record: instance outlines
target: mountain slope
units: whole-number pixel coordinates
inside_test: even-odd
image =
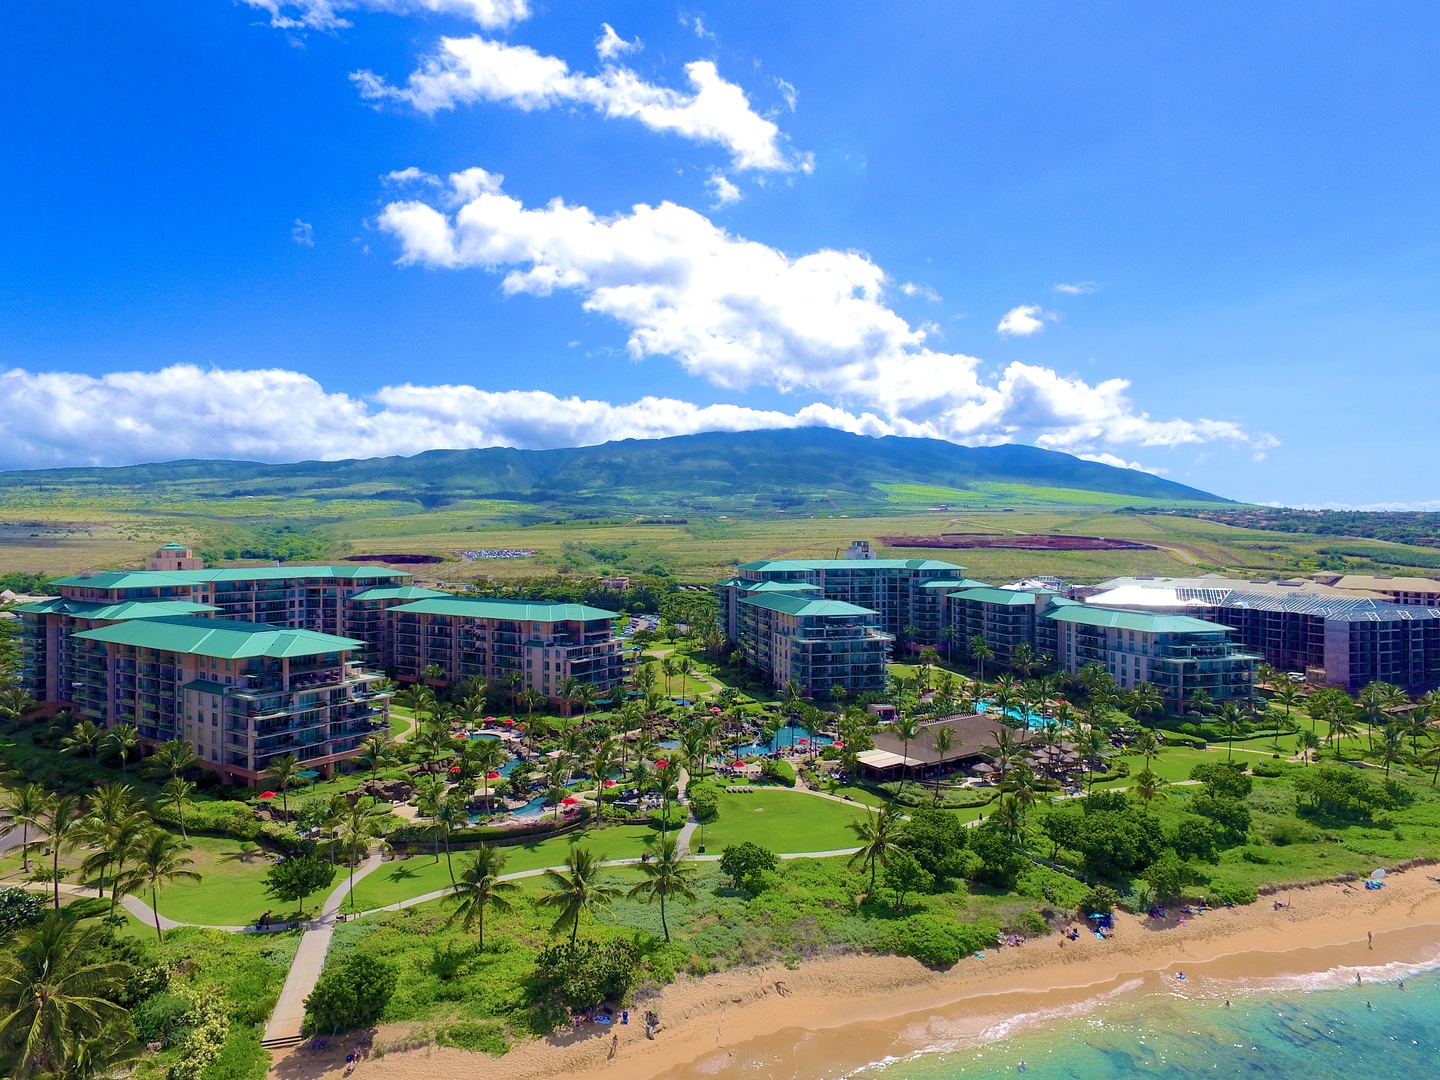
[[[1023,489],[1061,489],[1142,500],[1222,503],[1228,500],[1157,477],[1028,446],[966,447],[938,440],[861,436],[823,427],[786,430],[699,434],[654,440],[626,440],[588,447],[536,450],[501,448],[432,451],[413,456],[271,465],[251,462],[183,461],[112,468],[78,468],[0,473],[0,493],[28,490],[80,497],[107,493],[182,495],[202,499],[284,495],[317,498],[414,500],[429,508],[474,499],[500,499],[591,513],[642,512],[648,508],[705,510],[759,504],[797,506],[816,498],[847,509],[877,508],[895,502],[894,488],[907,488],[911,501],[984,494],[998,502]]]

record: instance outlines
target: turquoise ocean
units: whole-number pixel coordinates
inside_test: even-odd
[[[1022,1032],[966,1048],[937,1049],[873,1065],[851,1074],[855,1080],[982,1080],[1023,1075],[1028,1080],[1186,1080],[1198,1077],[1263,1077],[1273,1080],[1414,1080],[1440,1077],[1440,973],[1396,968],[1359,986],[1339,984],[1337,974],[1264,986],[1208,982],[1202,991],[1178,983],[1173,991],[1114,998],[1069,1015],[1021,1019]]]

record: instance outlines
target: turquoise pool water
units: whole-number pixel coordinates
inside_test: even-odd
[[[804,728],[796,724],[789,724],[778,730],[774,738],[767,743],[756,739],[728,750],[727,756],[740,757],[771,753],[781,749],[795,747],[801,745],[800,740],[805,739],[810,741],[805,746],[826,746],[834,741],[833,736],[822,734],[810,736]]]
[[[1183,996],[1180,992],[1107,1002],[1074,1016],[1045,1019],[1043,1028],[969,1049],[922,1053],[906,1059],[875,1065],[851,1075],[866,1080],[994,1080],[1021,1075],[1036,1080],[1186,1080],[1197,1077],[1262,1077],[1270,1080],[1412,1080],[1440,1076],[1440,976],[1397,973],[1385,982],[1325,989],[1246,990],[1237,986],[1226,1009],[1223,996]]]

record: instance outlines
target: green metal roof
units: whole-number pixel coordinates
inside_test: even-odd
[[[822,592],[818,586],[802,582],[790,582],[767,581],[759,583],[749,582],[740,582],[739,587],[744,591],[751,594],[758,593],[776,592],[793,594],[803,592]]]
[[[993,605],[1008,606],[1034,606],[1037,596],[1050,594],[1031,591],[1006,590],[990,587],[982,587],[949,594],[951,596]]]
[[[965,567],[942,561],[923,559],[822,559],[818,560],[762,560],[741,564],[739,568],[743,570],[772,572],[785,571],[876,569],[947,570],[963,573]]]
[[[357,601],[395,599],[416,600],[454,595],[420,586],[409,586],[381,586],[369,588],[354,594],[350,599]]]
[[[109,571],[88,575],[77,575],[59,579],[54,583],[59,585],[103,589],[191,586],[217,582],[328,578],[352,579],[363,577],[411,577],[408,572],[385,567],[343,564],[339,565],[272,566],[218,568],[184,571]]]
[[[776,592],[742,598],[740,603],[799,617],[826,616],[878,615],[873,610],[841,601],[827,600]]]
[[[1046,617],[1061,622],[1122,629],[1148,633],[1213,633],[1231,630],[1227,626],[1186,616],[1148,614],[1075,605],[1062,607],[1046,613]]]
[[[217,611],[216,607],[184,600],[133,600],[111,604],[99,601],[84,601],[66,598],[50,598],[16,608],[19,612],[35,614],[63,614],[78,618],[117,621],[173,616],[190,616]]]
[[[448,597],[433,598],[394,607],[391,611],[488,619],[536,622],[550,622],[612,620],[619,616],[616,612],[574,603],[558,603],[550,604],[520,600],[477,598]]]
[[[208,680],[196,679],[183,685],[183,689],[218,695],[222,695],[228,690],[233,690],[239,688]]]
[[[278,658],[297,657],[362,649],[365,644],[358,640],[312,631],[245,622],[183,616],[133,620],[81,632],[74,637],[173,652],[229,659],[260,657]]]
[[[961,579],[943,579],[923,582],[920,587],[924,589],[942,589],[965,590],[991,587],[988,583],[972,579],[965,578]]]

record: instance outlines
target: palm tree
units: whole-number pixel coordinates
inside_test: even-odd
[[[490,738],[473,739],[469,751],[469,755],[477,770],[482,783],[482,788],[487,812],[490,812],[489,794],[490,774],[499,770],[505,763],[506,753],[499,740]]]
[[[1134,688],[1131,697],[1131,709],[1136,718],[1158,714],[1164,712],[1164,699],[1158,688],[1150,682],[1143,682]]]
[[[176,812],[183,838],[188,840],[188,833],[186,829],[184,818],[184,810],[196,785],[180,776],[175,776],[170,779],[161,790],[160,799],[173,806]]]
[[[681,697],[687,697],[686,684],[695,668],[695,662],[689,655],[679,657],[676,661],[676,673],[681,679]]]
[[[1013,729],[1002,725],[991,732],[994,743],[984,749],[991,758],[994,769],[1000,784],[1004,784],[1015,762],[1019,749]]]
[[[531,687],[525,689],[520,696],[521,702],[526,707],[527,723],[527,733],[529,728],[529,723],[532,719],[535,708],[542,706],[547,703],[547,698],[539,691]]]
[[[388,814],[388,809],[368,803],[362,798],[351,802],[336,826],[336,841],[346,857],[349,867],[349,887],[347,893],[347,902],[353,905],[354,866],[369,853],[370,846],[382,828],[380,820]]]
[[[100,785],[91,801],[89,811],[76,828],[76,842],[92,845],[97,849],[82,864],[82,873],[99,873],[98,889],[103,896],[106,871],[112,866],[110,911],[112,915],[119,903],[126,864],[137,855],[142,838],[154,826],[150,816],[140,805],[130,786],[121,784]]]
[[[574,700],[579,704],[582,721],[589,709],[600,701],[600,693],[594,683],[588,682],[580,682]]]
[[[570,930],[570,950],[574,951],[581,917],[587,913],[594,915],[611,904],[620,894],[622,890],[601,881],[602,859],[587,848],[571,845],[564,869],[548,868],[544,874],[545,883],[551,891],[539,897],[536,903],[540,906],[560,909],[551,932],[560,932],[568,926]]]
[[[302,766],[294,754],[284,754],[271,759],[264,775],[266,779],[280,793],[282,800],[282,808],[288,819],[288,791],[299,782]]]
[[[127,774],[128,757],[139,748],[138,729],[132,724],[120,724],[108,730],[101,744],[120,757],[122,776]]]
[[[173,778],[181,776],[197,764],[197,757],[189,743],[182,739],[173,739],[165,742],[153,753],[146,763],[146,768],[155,775],[165,774]]]
[[[572,773],[570,757],[562,751],[546,761],[545,772],[546,796],[555,804],[555,820],[558,821],[561,803],[565,796]]]
[[[859,842],[859,850],[852,855],[849,863],[851,867],[868,866],[870,878],[867,899],[874,895],[877,866],[888,864],[889,855],[897,848],[901,830],[901,816],[892,803],[887,805],[878,813],[870,813],[864,818],[852,820],[847,827],[854,832]]]
[[[469,823],[469,815],[462,792],[453,791],[441,801],[434,816],[435,823],[439,828],[444,838],[448,872],[453,886],[455,879],[451,857],[450,839],[452,831],[457,828],[462,828]]]
[[[616,763],[616,742],[612,739],[602,739],[594,748],[589,757],[588,767],[595,780],[595,789],[596,825],[601,822],[603,810],[602,798],[606,782]]]
[[[1440,696],[1435,697],[1430,704],[1425,699],[1435,695],[1436,691],[1430,691],[1420,702],[1417,708],[1410,711],[1406,716],[1404,728],[1405,732],[1412,740],[1412,756],[1418,758],[1419,754],[1418,744],[1421,739],[1429,736],[1430,732],[1429,726],[1432,719],[1432,709],[1435,702],[1440,702]]]
[[[0,1064],[4,1074],[17,1080],[76,1076],[72,1067],[81,1047],[109,1030],[123,1037],[129,1034],[127,1013],[115,1000],[123,994],[129,966],[108,956],[100,946],[101,928],[55,913],[33,928],[21,932],[12,947],[0,952]]]
[[[1222,707],[1219,719],[1220,724],[1226,735],[1227,741],[1227,761],[1233,761],[1233,741],[1239,733],[1243,717],[1241,709],[1234,702],[1228,702]]]
[[[1346,707],[1331,709],[1327,708],[1329,727],[1328,739],[1334,744],[1336,760],[1341,760],[1341,745],[1344,738],[1354,736],[1358,730],[1352,709]]]
[[[75,724],[70,733],[61,739],[61,753],[83,753],[85,757],[93,759],[105,737],[105,731],[89,719]]]
[[[484,920],[487,906],[503,914],[513,909],[507,897],[520,891],[518,883],[500,880],[508,856],[503,849],[482,844],[476,848],[467,862],[463,864],[459,878],[453,882],[453,891],[445,898],[446,902],[455,902],[458,906],[447,922],[459,921],[467,934],[473,925],[478,924],[478,946],[483,952]]]
[[[36,783],[27,783],[10,792],[3,808],[5,818],[22,829],[22,871],[28,875],[30,869],[28,836],[30,828],[42,828],[48,808],[48,796],[44,788]]]
[[[377,778],[379,769],[395,763],[394,742],[387,734],[373,734],[362,743],[354,760],[370,772],[372,785]]]
[[[81,824],[79,796],[71,794],[52,794],[47,801],[43,823],[52,852],[53,896],[55,911],[59,910],[59,874],[58,861],[61,853],[75,845],[79,838],[77,834]]]
[[[703,781],[709,741],[708,732],[697,722],[689,725],[681,733],[681,747],[684,751],[687,760],[694,764],[698,765],[699,775],[697,779]]]
[[[1191,713],[1203,717],[1213,710],[1214,704],[1209,694],[1202,688],[1197,688],[1190,694],[1189,707]]]
[[[1012,649],[1011,666],[1028,679],[1037,666],[1034,648],[1028,642],[1020,642]]]
[[[1130,744],[1130,751],[1143,755],[1145,763],[1145,769],[1149,770],[1152,759],[1161,753],[1163,745],[1152,729],[1142,728]]]
[[[995,655],[982,634],[976,634],[969,640],[969,648],[971,657],[977,664],[979,680],[984,682],[984,664]]]
[[[940,779],[944,769],[947,754],[951,750],[953,743],[953,730],[942,724],[933,729],[932,740],[933,747],[939,758],[934,789],[934,805],[938,805],[940,794]]]
[[[1109,743],[1101,729],[1093,724],[1087,726],[1078,734],[1077,745],[1086,774],[1085,783],[1087,794],[1090,790],[1094,772],[1104,764],[1109,751]]]
[[[416,800],[417,813],[431,821],[434,844],[434,859],[438,864],[440,834],[437,818],[444,800],[445,784],[440,777],[431,775],[422,778],[416,786]]]
[[[158,910],[158,890],[160,886],[178,880],[201,881],[201,874],[187,868],[194,861],[185,853],[192,849],[190,845],[167,831],[157,827],[147,831],[139,846],[137,864],[127,882],[127,890],[142,886],[149,886],[151,903],[158,940],[163,941]]]
[[[1405,733],[1398,725],[1390,724],[1383,729],[1382,735],[1381,758],[1384,764],[1386,777],[1389,778],[1391,767],[1401,756],[1403,752],[1403,740]]]
[[[25,689],[18,687],[9,687],[0,692],[0,716],[4,716],[10,723],[12,730],[18,727],[22,719],[30,712],[39,707],[38,703],[32,699]]]
[[[665,694],[667,698],[671,696],[671,680],[678,672],[678,664],[676,659],[672,654],[668,654],[661,659],[661,670],[665,678]]]
[[[896,733],[902,740],[904,761],[902,772],[906,783],[909,779],[910,771],[908,752],[909,743],[919,734],[920,720],[912,715],[900,715],[895,722],[894,729]]]
[[[1286,720],[1290,720],[1291,709],[1300,700],[1300,691],[1298,686],[1286,676],[1272,692],[1273,699],[1284,707]]]
[[[1169,783],[1149,769],[1147,764],[1146,768],[1136,775],[1134,787],[1137,794],[1145,805],[1149,805],[1152,800],[1167,798],[1163,789]]]
[[[665,903],[669,897],[677,896],[694,902],[695,896],[691,883],[696,869],[689,861],[687,854],[679,849],[676,838],[662,837],[656,853],[650,860],[638,864],[644,878],[627,892],[627,897],[649,902],[658,900],[665,940],[670,942]]]

